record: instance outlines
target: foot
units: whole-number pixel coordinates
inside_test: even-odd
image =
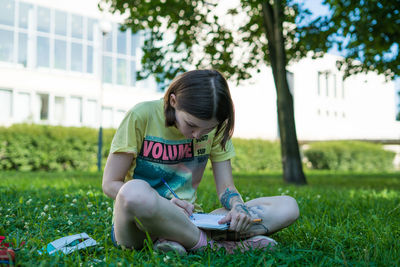
[[[252,249],[271,250],[277,245],[277,242],[271,238],[262,235],[258,235],[242,241],[224,241],[212,242],[210,246],[220,248],[225,248],[227,252],[227,253],[232,254],[238,249],[242,252],[247,251]]]
[[[185,255],[187,252],[185,248],[180,244],[178,242],[162,239],[158,239],[154,244],[153,248],[154,250],[159,251],[166,253],[170,251],[173,251],[181,255]]]

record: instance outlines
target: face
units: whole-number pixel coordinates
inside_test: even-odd
[[[186,138],[191,139],[195,138],[198,139],[202,136],[210,132],[218,126],[218,122],[214,117],[210,120],[203,120],[196,117],[182,110],[176,109],[176,100],[174,95],[172,93],[170,100],[171,106],[175,108],[176,126],[178,129]]]

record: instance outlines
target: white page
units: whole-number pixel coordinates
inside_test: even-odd
[[[226,224],[220,224],[217,222],[226,216],[224,215],[209,214],[203,213],[193,213],[193,218],[191,218],[191,221],[198,227],[204,229],[206,229],[227,230],[229,227],[229,225],[225,223]]]

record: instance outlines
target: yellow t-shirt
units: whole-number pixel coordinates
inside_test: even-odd
[[[161,180],[162,176],[164,179],[180,198],[193,203],[196,197],[196,190],[202,178],[208,158],[213,162],[218,162],[227,160],[232,158],[235,154],[231,139],[226,144],[224,151],[219,143],[222,138],[222,131],[216,136],[216,129],[198,139],[188,139],[182,135],[176,127],[165,127],[164,105],[162,98],[161,100],[142,102],[133,107],[126,115],[124,119],[121,123],[112,141],[110,153],[121,152],[125,152],[134,154],[134,158],[131,169],[127,176],[127,180],[132,178],[137,179],[142,179],[148,182],[160,195],[169,199],[172,198],[172,194]]]

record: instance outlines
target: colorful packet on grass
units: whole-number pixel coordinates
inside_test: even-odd
[[[38,250],[39,255],[40,254],[47,253],[51,255],[55,254],[56,252],[60,252],[67,255],[68,254],[72,253],[74,251],[78,250],[92,246],[94,246],[98,243],[93,239],[91,238],[85,233],[81,233],[79,234],[63,237],[49,243],[46,248],[41,249],[43,250]]]

